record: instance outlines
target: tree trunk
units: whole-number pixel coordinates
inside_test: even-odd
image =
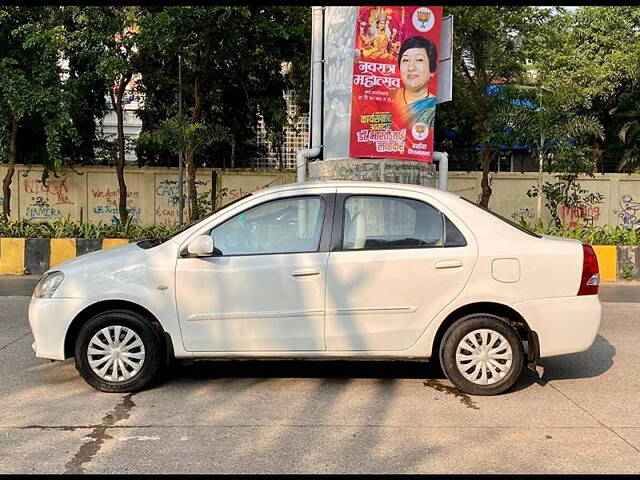
[[[128,221],[127,196],[127,189],[124,176],[125,158],[125,140],[123,122],[123,98],[125,89],[131,78],[131,74],[128,74],[119,81],[115,95],[111,91],[111,98],[112,104],[116,113],[117,121],[117,132],[118,154],[116,162],[116,169],[119,188],[119,202],[118,206],[119,210],[120,223],[123,224]]]
[[[195,149],[194,140],[190,139],[187,145],[186,160],[189,202],[188,217],[189,221],[195,220],[199,214],[197,205],[196,176]],[[196,76],[194,83],[194,96],[195,104],[192,114],[191,123],[194,124],[200,121],[204,100],[204,96],[202,90],[202,83],[200,77]]]
[[[489,202],[492,192],[489,182],[489,175],[491,167],[492,154],[491,147],[486,140],[487,122],[487,108],[486,103],[481,92],[477,91],[475,97],[478,120],[477,124],[478,136],[482,139],[484,139],[482,149],[479,153],[482,172],[481,187],[481,194],[480,205],[488,209]],[[485,86],[484,91],[487,91]]]
[[[484,59],[485,55],[484,50],[484,44],[471,44],[470,50],[474,65],[474,71],[473,75],[467,66],[461,48],[456,48],[457,58],[459,58],[461,67],[468,87],[471,94],[472,106],[475,111],[476,120],[476,135],[483,143],[483,147],[479,154],[482,172],[480,205],[487,209],[492,192],[489,182],[489,176],[492,157],[491,147],[488,143],[487,134],[487,121],[489,108],[487,101],[487,88],[490,78],[486,68]]]
[[[236,144],[235,135],[236,134],[232,133],[231,138],[231,153],[230,162],[231,168],[235,168],[235,150]]]
[[[15,164],[17,152],[17,139],[18,123],[14,115],[11,118],[11,130],[8,157],[7,171],[3,181],[3,195],[4,199],[3,204],[3,219],[8,219],[10,212],[11,189],[10,188],[12,182],[12,178],[15,170]]]
[[[492,155],[491,150],[487,149],[486,145],[480,153],[481,157],[482,174],[481,187],[482,191],[481,196],[480,205],[488,209],[489,200],[492,193],[491,185],[490,187],[489,182],[489,177],[491,162]]]
[[[601,147],[600,141],[597,139],[593,141],[592,148],[592,156],[593,168],[592,173],[596,173],[601,170],[604,174],[603,159],[603,151]]]
[[[537,221],[541,220],[543,201],[543,189],[544,161],[544,154],[542,150],[539,150],[539,160],[538,183],[537,208]],[[540,145],[542,149],[542,147],[544,140],[542,140]],[[557,210],[556,215],[557,217]]]

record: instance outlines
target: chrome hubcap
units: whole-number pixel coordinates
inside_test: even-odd
[[[88,344],[87,353],[90,366],[95,374],[104,380],[119,382],[129,380],[138,374],[144,363],[145,357],[144,345],[139,335],[132,330],[124,326],[114,325],[102,329],[93,336]]]
[[[488,329],[478,329],[467,334],[459,343],[456,349],[456,361],[457,367],[467,380],[480,385],[489,385],[497,382],[506,376],[510,370],[512,363],[512,349],[505,337],[496,331]]]

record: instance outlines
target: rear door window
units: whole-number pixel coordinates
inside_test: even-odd
[[[350,196],[346,199],[344,209],[343,250],[422,248],[437,247],[444,247],[444,218],[440,211],[423,202],[406,198],[382,196]]]

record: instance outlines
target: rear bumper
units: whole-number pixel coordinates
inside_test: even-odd
[[[579,296],[541,299],[517,303],[512,306],[523,316],[530,328],[536,332],[539,338],[540,358],[581,352],[590,348],[596,337],[601,319],[601,305],[597,295]]]
[[[64,347],[66,334],[72,321],[92,301],[85,299],[59,298],[33,298],[29,307],[29,322],[35,341],[32,346],[37,357],[58,360],[64,360]]]

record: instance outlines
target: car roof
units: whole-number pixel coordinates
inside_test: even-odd
[[[293,183],[275,186],[270,187],[256,191],[255,194],[262,194],[311,189],[321,187],[349,188],[352,187],[355,189],[362,188],[382,188],[392,190],[399,192],[404,191],[416,191],[434,196],[443,200],[450,199],[459,199],[459,195],[449,192],[430,187],[420,185],[386,182],[364,181],[336,181],[317,181],[301,183]]]

